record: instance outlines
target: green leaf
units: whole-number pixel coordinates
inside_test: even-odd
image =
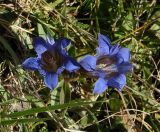
[[[13,117],[11,118],[15,117],[19,117],[28,115],[35,114],[41,112],[49,111],[53,110],[64,109],[70,107],[74,107],[82,105],[88,105],[93,103],[97,103],[99,102],[92,101],[88,102],[84,101],[72,101],[69,103],[63,104],[51,106],[46,107],[34,108],[23,111],[17,112],[12,113],[8,115],[5,116],[9,117]]]
[[[38,32],[39,36],[45,39],[46,39],[46,34],[44,30],[42,25],[39,23],[37,23]]]

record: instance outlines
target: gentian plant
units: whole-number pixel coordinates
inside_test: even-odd
[[[126,78],[125,73],[132,69],[132,65],[130,63],[130,52],[128,48],[123,48],[119,45],[118,44],[114,45],[111,45],[110,39],[108,37],[101,34],[99,34],[98,37],[98,42],[99,46],[97,48],[97,52],[96,56],[88,55],[87,55],[79,61],[80,65],[87,71],[88,75],[98,78],[98,79],[95,84],[93,92],[95,94],[99,94],[103,92],[107,89],[108,86],[110,86],[119,90],[122,90],[126,83]]]
[[[41,73],[40,74],[44,76],[44,81],[47,87],[48,87],[51,89],[55,88],[57,86],[58,82],[58,75],[59,75],[65,70],[69,71],[70,72],[74,72],[79,69],[79,65],[74,59],[69,56],[65,49],[69,44],[70,42],[70,40],[66,38],[62,38],[55,41],[51,37],[47,36],[46,42],[43,38],[39,37],[33,39],[33,46],[37,54],[37,57],[31,57],[25,60],[22,65],[23,68],[31,70],[37,70]]]

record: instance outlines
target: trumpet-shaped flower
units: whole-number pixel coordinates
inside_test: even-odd
[[[119,45],[111,45],[110,39],[108,37],[101,34],[99,34],[98,38],[98,42],[99,46],[97,48],[97,52],[96,56],[88,55],[87,55],[79,61],[80,65],[87,71],[89,75],[97,77],[98,79],[95,84],[94,88],[93,93],[98,94],[99,94],[105,91],[109,85],[110,86],[116,88],[119,90],[122,90],[126,83],[126,78],[125,73],[132,69],[132,65],[130,63],[130,52],[128,48],[123,48]]]
[[[57,41],[53,41],[55,40],[48,36],[46,42],[43,38],[39,37],[33,39],[33,46],[37,54],[37,57],[31,57],[27,59],[22,63],[22,67],[26,69],[33,70],[37,70],[41,73],[40,74],[44,76],[44,81],[47,87],[48,87],[51,89],[55,88],[57,86],[58,82],[58,75],[59,75],[65,70],[70,71],[68,72],[73,72],[79,69],[79,65],[74,59],[69,56],[65,50],[65,48],[69,45],[70,41],[69,39],[65,38],[58,39]]]

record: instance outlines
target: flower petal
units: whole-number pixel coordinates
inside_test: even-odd
[[[108,55],[109,53],[109,48],[105,47],[97,47],[96,50],[96,56],[98,57],[104,55]]]
[[[95,57],[91,55],[87,55],[79,61],[80,65],[86,70],[89,71],[93,71],[96,67],[96,57]]]
[[[109,47],[111,43],[110,39],[106,36],[99,33],[98,36],[98,41],[99,47],[107,47],[105,46]]]
[[[110,47],[110,51],[109,55],[111,56],[117,54],[120,48],[120,45],[116,44],[117,45],[114,45]]]
[[[120,75],[116,76],[110,80],[108,82],[108,86],[110,86],[114,88],[118,88],[118,90],[122,90],[126,83],[126,76],[123,74],[118,74]]]
[[[121,48],[117,54],[117,58],[120,58],[118,57],[123,58],[124,63],[125,62],[129,62],[130,60],[130,52],[128,48]]]
[[[52,73],[48,72],[47,74],[46,72],[46,76],[44,78],[45,85],[49,88],[52,89],[56,87],[58,83],[58,75],[56,73]]]
[[[46,37],[47,43],[51,45],[53,45],[55,42],[53,38],[48,34]]]
[[[58,68],[56,73],[59,75],[66,69],[64,68],[66,67],[62,66]]]
[[[76,70],[80,69],[80,65],[76,62],[77,61],[70,57],[67,57],[65,63],[64,62],[65,68],[66,70],[70,72],[76,71]]]
[[[29,70],[38,70],[39,69],[39,65],[40,65],[37,58],[33,57],[31,57],[27,59],[22,63],[22,67]]]
[[[100,78],[96,81],[93,92],[95,94],[100,94],[106,90],[107,88],[107,80],[105,80],[101,78]]]
[[[110,39],[106,36],[103,35],[99,33],[98,36],[98,41],[99,47],[97,49],[97,56],[106,55],[110,54],[109,53],[110,43],[111,45]]]
[[[40,66],[38,70],[41,75],[45,77],[47,72],[48,71],[46,71],[41,67]]]
[[[33,45],[36,52],[38,56],[38,58],[41,58],[41,54],[46,51],[49,47],[43,38],[39,37],[37,37],[33,39]]]
[[[65,38],[61,38],[57,40],[53,46],[54,46],[57,51],[58,49],[58,52],[65,56],[69,54],[66,52],[64,48],[65,48],[69,45],[70,41],[69,39]]]
[[[122,74],[126,74],[125,73],[132,70],[133,66],[133,65],[128,62],[123,62],[125,63],[122,63],[116,67],[118,67],[118,72]]]
[[[61,38],[57,40],[55,44],[56,44],[56,45],[59,49],[63,49],[67,47],[70,43],[70,40],[66,38]]]

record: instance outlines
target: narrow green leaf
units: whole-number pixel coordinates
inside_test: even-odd
[[[45,39],[46,39],[46,35],[44,30],[41,24],[39,23],[37,24],[38,32],[39,36]]]
[[[88,102],[82,101],[72,101],[72,102],[64,104],[57,105],[45,107],[38,108],[34,108],[23,111],[17,112],[12,113],[8,115],[5,116],[10,117],[19,117],[27,115],[35,114],[41,112],[49,111],[53,110],[64,109],[70,107],[74,107],[82,105],[88,105],[92,103],[97,103],[100,101],[95,101],[97,102],[93,101]]]

